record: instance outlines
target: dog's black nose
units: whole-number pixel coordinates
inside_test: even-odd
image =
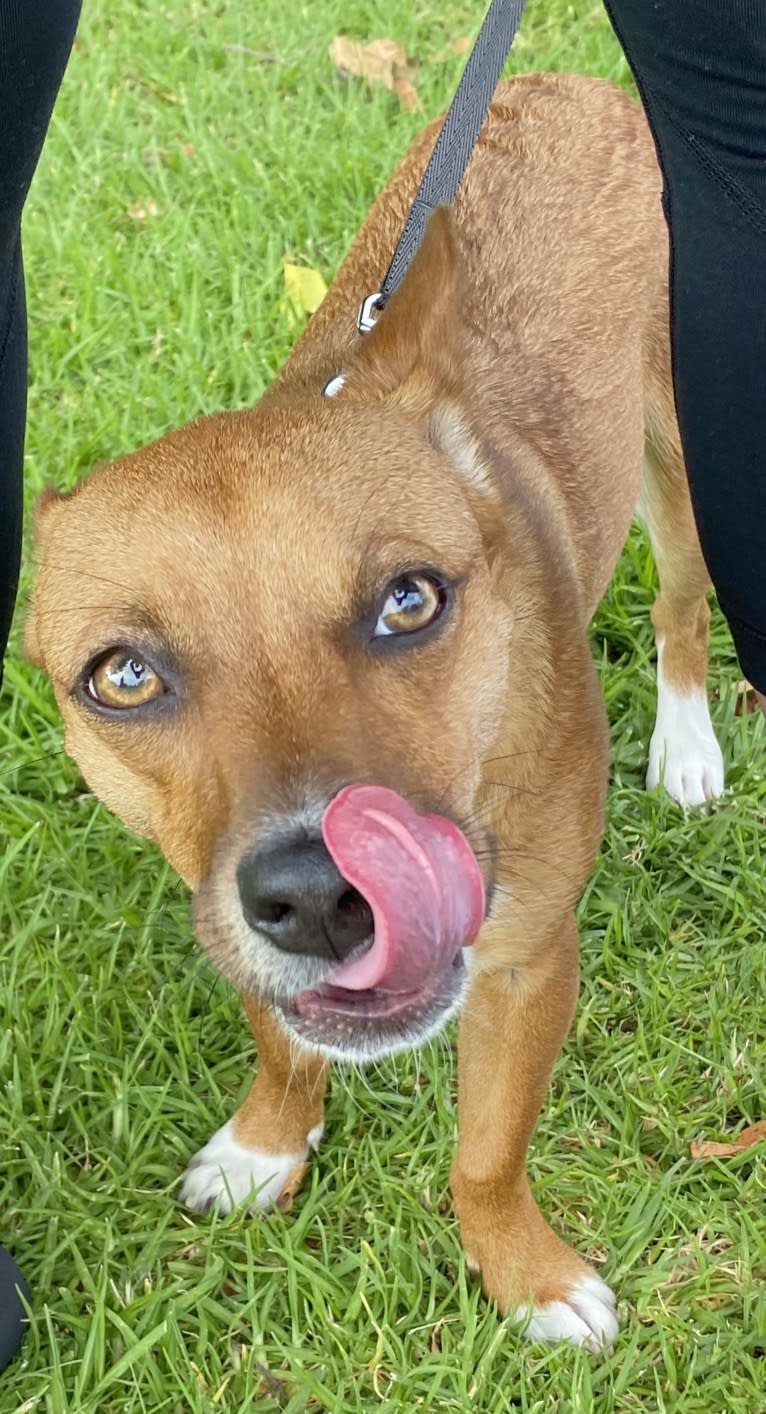
[[[372,940],[374,924],[370,907],[361,895],[339,873],[322,841],[304,840],[299,843],[277,842],[260,847],[243,856],[237,871],[237,881],[243,912],[247,923],[283,951],[341,960],[366,939]]]

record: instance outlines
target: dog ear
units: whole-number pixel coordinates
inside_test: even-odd
[[[38,667],[42,667],[41,653],[37,629],[35,604],[34,597],[30,603],[26,619],[24,623],[24,652],[27,659]]]
[[[36,552],[40,550],[46,539],[46,523],[52,506],[65,498],[53,488],[47,487],[41,493],[36,504],[34,514],[34,540]],[[27,658],[38,666],[43,666],[37,628],[37,615],[34,589],[33,591],[24,626],[24,650]]]
[[[45,487],[38,497],[34,510],[35,522],[35,538],[39,539],[42,533],[44,521],[51,506],[65,499],[64,495],[52,487]]]
[[[449,207],[439,207],[431,215],[420,247],[401,284],[369,332],[361,337],[348,365],[344,369],[343,399],[385,400],[416,414],[426,415],[437,400],[457,400],[460,383],[462,324],[459,305],[460,257],[453,213]]]

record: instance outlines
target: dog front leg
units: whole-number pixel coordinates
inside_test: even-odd
[[[504,1312],[515,1313],[526,1325],[525,1334],[533,1339],[566,1340],[595,1350],[612,1341],[617,1329],[614,1295],[590,1267],[552,1231],[538,1210],[526,1175],[526,1152],[545,1096],[553,1064],[566,1036],[576,1003],[578,979],[578,938],[575,920],[570,916],[553,946],[521,969],[477,971],[461,1019],[459,1043],[459,1144],[450,1178],[468,1264],[480,1271],[485,1292]]]
[[[269,1007],[253,996],[243,995],[243,1005],[255,1037],[260,1065],[253,1084],[242,1106],[192,1159],[182,1181],[181,1201],[199,1212],[215,1207],[224,1213],[249,1198],[253,1207],[266,1211],[274,1207],[287,1211],[307,1169],[310,1152],[317,1148],[322,1135],[324,1102],[329,1066],[321,1058],[296,1046],[283,1032]]]

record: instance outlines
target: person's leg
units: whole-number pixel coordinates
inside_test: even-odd
[[[37,162],[75,32],[81,0],[0,0],[0,675],[16,594],[20,554],[22,498],[22,467],[26,405],[26,325],[20,235],[22,209]],[[11,1256],[0,1247],[0,1371],[10,1361],[22,1340],[25,1322],[24,1308],[17,1291],[24,1280]]]
[[[0,683],[2,679],[2,661],[15,603],[20,560],[22,505],[22,471],[26,398],[26,327],[23,279],[20,246],[0,273]]]
[[[637,81],[655,139],[665,183],[665,203],[671,237],[671,298],[673,370],[678,418],[701,546],[745,673],[762,695],[766,690],[766,258],[766,0],[605,0],[606,7]]]
[[[82,0],[0,0],[0,666],[2,661],[15,600],[19,565],[22,503],[21,478],[26,408],[26,328],[20,238],[21,213],[37,163],[74,36]]]
[[[23,1276],[11,1255],[5,1248],[0,1247],[0,1372],[4,1369],[16,1353],[22,1340],[26,1324],[26,1314],[21,1294],[28,1299],[29,1293]]]

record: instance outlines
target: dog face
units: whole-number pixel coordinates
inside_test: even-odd
[[[37,651],[53,680],[67,729],[67,746],[93,789],[130,827],[153,838],[196,893],[200,936],[218,965],[240,987],[281,998],[321,982],[332,972],[332,959],[311,948],[283,951],[248,920],[248,870],[263,869],[265,855],[295,855],[312,842],[322,852],[320,825],[329,800],[348,782],[367,781],[392,789],[422,810],[442,811],[461,824],[480,852],[487,848],[475,815],[483,758],[495,742],[507,694],[507,646],[513,619],[496,584],[473,494],[447,457],[408,422],[325,402],[212,419],[95,474],[69,498],[47,501],[39,516],[43,564],[35,608]],[[360,478],[359,465],[373,450],[375,471]]]
[[[419,1040],[439,1026],[459,1001],[464,976],[458,950],[430,980],[392,1001],[385,989],[363,989],[349,1001],[330,983],[340,961],[365,953],[374,927],[369,903],[338,871],[321,833],[328,804],[350,783],[366,782],[456,824],[473,848],[486,884],[494,876],[485,764],[498,749],[516,756],[530,750],[539,704],[534,690],[508,711],[517,683],[545,682],[544,594],[536,607],[529,530],[517,524],[461,419],[455,387],[455,311],[443,269],[444,302],[414,341],[402,336],[394,306],[351,361],[339,396],[273,394],[258,410],[201,420],[88,478],[70,496],[45,495],[37,517],[41,565],[28,632],[29,649],[51,676],[66,725],[67,748],[96,794],[131,828],[152,838],[194,891],[198,934],[216,964],[240,989],[271,999],[300,1040],[336,1055],[379,1054]]]

